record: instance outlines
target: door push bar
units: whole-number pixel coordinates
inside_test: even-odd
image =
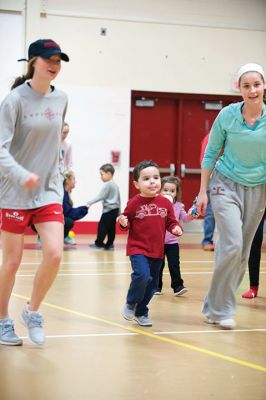
[[[159,171],[162,173],[168,173],[171,175],[169,176],[174,176],[175,172],[175,164],[171,163],[169,167],[170,168],[159,168]],[[135,168],[131,167],[129,168],[129,172],[133,172],[133,169]]]
[[[181,174],[181,177],[184,178],[186,174],[201,174],[201,169],[186,168],[186,166],[183,162],[183,164],[181,164],[180,170]]]

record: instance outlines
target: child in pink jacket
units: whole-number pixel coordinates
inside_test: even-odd
[[[171,278],[171,286],[174,292],[174,296],[179,296],[187,292],[187,289],[184,285],[180,270],[179,245],[179,238],[175,236],[168,231],[166,231],[164,250],[164,252],[168,262],[168,266]],[[172,176],[162,177],[161,184],[161,194],[169,198],[173,203],[173,207],[176,219],[185,223],[187,223],[193,219],[193,216],[190,215],[185,211],[184,206],[180,201],[181,196],[180,183],[180,179],[176,177]],[[162,281],[163,271],[165,264],[165,258],[160,271],[158,286],[157,295],[162,294],[162,289],[163,283]]]

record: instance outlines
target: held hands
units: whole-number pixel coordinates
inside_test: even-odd
[[[196,208],[199,215],[205,216],[206,212],[206,210],[208,202],[208,197],[206,191],[204,192],[200,192],[198,195],[196,204]]]
[[[176,235],[181,236],[183,233],[183,231],[181,227],[180,226],[176,226],[172,231],[173,234]]]
[[[128,223],[128,219],[125,215],[121,214],[118,218],[118,221],[121,226],[125,228],[126,226],[127,228]]]
[[[190,208],[187,213],[190,221],[194,219],[197,219],[199,216],[198,211],[197,213],[196,206],[195,208],[194,206]]]
[[[25,189],[30,190],[35,188],[39,185],[40,181],[40,177],[37,175],[33,173],[30,173],[30,174],[25,180],[22,185]]]

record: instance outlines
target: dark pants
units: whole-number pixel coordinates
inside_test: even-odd
[[[74,222],[71,218],[67,217],[64,217],[65,222],[64,225],[64,237],[65,239],[68,235],[69,231],[73,228],[74,224]],[[32,228],[34,232],[38,233],[34,225],[32,223],[31,228]]]
[[[248,265],[249,266],[249,270],[250,286],[259,286],[260,260],[261,262],[261,250],[263,239],[263,233],[264,221],[266,213],[266,211],[258,227],[253,240],[250,253]]]
[[[148,316],[148,312],[149,310],[147,306],[157,289],[159,272],[162,264],[162,259],[154,258],[147,257],[141,254],[139,254],[130,256],[130,259],[133,272],[131,275],[131,283],[128,291],[127,298],[127,304],[137,304],[135,315],[138,316]]]
[[[183,281],[181,277],[180,266],[179,250],[179,246],[178,243],[174,243],[176,244],[165,244],[164,248],[165,252],[165,257],[167,258],[168,266],[171,278],[171,286],[173,290],[178,288],[178,287],[183,285]],[[163,283],[162,280],[163,275],[163,271],[165,264],[165,259],[164,259],[160,270],[158,288],[160,290],[162,290]]]
[[[118,215],[119,209],[115,209],[105,213],[103,213],[99,222],[98,227],[97,237],[95,241],[95,245],[99,247],[103,247],[108,248],[112,247],[114,242],[116,231],[116,220]],[[104,242],[106,235],[107,237],[107,241],[105,244]]]
[[[73,228],[74,224],[74,220],[68,217],[64,217],[65,221],[64,226],[64,237],[65,239],[68,235],[69,231]]]

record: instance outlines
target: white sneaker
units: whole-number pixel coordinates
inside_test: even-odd
[[[44,330],[42,326],[43,320],[43,318],[39,312],[33,312],[29,311],[28,307],[28,303],[24,305],[23,311],[21,317],[21,321],[23,325],[27,327],[30,340],[35,344],[40,345],[42,345],[45,341],[45,335]]]
[[[142,316],[135,316],[134,319],[140,326],[148,326],[146,327],[152,326],[152,322],[151,321],[148,317],[149,316]]]
[[[206,323],[211,324],[218,325],[222,328],[224,329],[231,330],[235,328],[236,326],[236,324],[234,320],[232,319],[226,319],[218,321],[212,319],[207,317],[206,319]]]
[[[17,336],[14,329],[14,324],[12,319],[8,317],[7,317],[3,319],[0,319],[0,344],[4,345],[17,346],[22,345],[22,339]]]
[[[223,319],[225,320],[220,320],[219,322],[219,326],[224,329],[232,330],[233,329],[236,327],[236,324],[234,320],[232,319]]]
[[[126,303],[123,308],[122,313],[122,315],[125,319],[130,321],[134,319],[135,315],[136,308],[137,304],[128,304]]]

